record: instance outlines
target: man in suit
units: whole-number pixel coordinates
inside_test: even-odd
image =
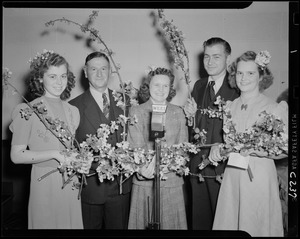
[[[188,100],[185,107],[185,111],[187,115],[195,116],[195,127],[206,130],[207,144],[219,143],[223,142],[223,134],[222,130],[223,124],[222,120],[218,118],[210,118],[206,115],[201,114],[197,108],[215,108],[214,102],[219,95],[224,101],[233,100],[239,96],[238,90],[230,87],[227,77],[228,77],[227,67],[230,61],[231,49],[229,42],[217,37],[206,40],[203,45],[204,49],[204,56],[203,60],[204,66],[208,74],[208,77],[198,80],[193,87],[192,98]],[[198,154],[191,158],[190,165],[190,169],[191,173],[197,174],[201,173],[206,181],[200,182],[199,178],[194,176],[190,176],[192,200],[192,230],[211,230],[213,223],[220,183],[216,180],[216,176],[223,174],[225,167],[225,162],[221,163],[217,166],[209,165],[200,171],[198,166],[202,161],[202,155],[209,156],[210,149],[202,149]]]
[[[122,109],[117,106],[112,94],[112,90],[108,89],[108,84],[111,72],[111,68],[109,58],[104,54],[100,52],[93,52],[86,57],[84,72],[85,76],[89,81],[89,89],[69,102],[80,110],[80,123],[76,133],[76,138],[79,143],[87,139],[87,134],[96,134],[97,130],[101,124],[108,124],[112,121],[116,121],[120,114],[124,114]],[[82,207],[82,212],[84,229],[127,229],[129,213],[130,197],[132,179],[127,179],[122,185],[122,192],[120,192],[120,176],[116,177],[113,181],[109,180],[105,180],[101,184],[96,171],[97,163],[93,161],[90,171],[91,176],[87,177],[87,185],[83,187],[81,195]],[[113,146],[118,142],[122,141],[121,135],[122,131],[122,127],[118,127],[120,128],[109,138],[108,142]]]

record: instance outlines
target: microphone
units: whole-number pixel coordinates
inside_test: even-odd
[[[167,106],[168,105],[157,105],[153,104],[152,107],[152,111],[151,128],[151,132],[150,137],[153,139],[159,138],[163,138],[164,136],[164,132],[165,114]]]

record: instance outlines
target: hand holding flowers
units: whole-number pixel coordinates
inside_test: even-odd
[[[155,169],[156,155],[154,155],[152,159],[148,165],[143,165],[145,166],[141,167],[138,173],[139,174],[148,179],[150,179],[154,178]]]
[[[278,117],[270,113],[263,111],[259,116],[259,118],[253,126],[244,132],[237,132],[229,114],[226,120],[223,127],[225,143],[212,148],[210,154],[209,158],[215,165],[219,161],[227,159],[229,153],[234,152],[240,153],[241,155],[246,156],[266,157],[274,159],[279,159],[283,157],[287,154],[288,148],[288,139],[285,126],[282,120]]]
[[[288,139],[286,127],[281,119],[273,114],[264,111],[259,114],[259,117],[255,124],[244,132],[237,132],[235,125],[232,120],[231,113],[226,107],[226,102],[218,97],[214,103],[218,105],[218,109],[200,109],[202,114],[206,114],[210,117],[216,117],[221,119],[225,118],[223,129],[224,133],[224,143],[220,143],[212,146],[208,158],[204,158],[202,162],[199,166],[200,170],[204,169],[207,165],[212,164],[217,166],[219,161],[225,161],[232,152],[239,153],[243,156],[248,156],[248,155],[262,158],[266,157],[274,159],[280,159],[286,156],[288,149]],[[199,129],[195,128],[194,131],[194,140],[196,140]]]
[[[249,152],[253,152],[261,156],[262,152],[267,153],[269,157],[273,155],[277,156],[283,153],[287,153],[288,149],[288,139],[287,130],[285,125],[281,119],[274,114],[264,111],[259,114],[259,118],[253,126],[244,132],[237,132],[234,124],[230,118],[226,120],[223,128],[225,135],[225,142],[224,149],[228,149],[232,151],[239,152],[243,150],[253,150]]]

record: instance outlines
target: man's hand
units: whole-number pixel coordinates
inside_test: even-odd
[[[192,98],[193,99],[188,98],[186,103],[184,107],[184,111],[186,115],[186,117],[194,117],[196,113],[197,109],[197,105],[194,99]]]
[[[208,157],[210,161],[214,164],[215,164],[223,159],[223,158],[220,153],[220,145],[216,145],[212,146],[210,150],[209,157]]]

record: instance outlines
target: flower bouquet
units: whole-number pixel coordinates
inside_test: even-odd
[[[216,118],[223,119],[224,114],[226,114],[225,109],[226,103],[219,95],[215,100],[214,104],[218,106],[214,108],[209,107],[204,109],[200,108],[196,109],[199,110],[201,114],[206,115],[210,118]],[[218,144],[205,144],[205,142],[203,142],[203,136],[207,133],[203,128],[201,132],[200,129],[196,127],[196,128],[193,129],[193,140],[191,141],[197,145],[199,144],[207,147],[211,147]],[[204,155],[202,155],[202,161],[198,166],[199,170],[203,170],[207,165],[211,164],[211,161]],[[204,175],[203,177],[201,173],[195,176],[198,176],[200,181],[204,181]],[[220,175],[218,175],[216,179],[218,180],[216,181],[220,181]]]
[[[255,122],[253,126],[249,128],[244,132],[237,132],[235,125],[232,120],[230,113],[231,112],[227,113],[227,117],[224,123],[223,129],[224,133],[224,139],[225,143],[219,145],[220,149],[220,153],[224,160],[228,159],[231,153],[238,153],[242,155],[247,155],[249,154],[255,156],[256,154],[250,152],[255,151],[259,151],[260,155],[265,155],[265,157],[273,156],[277,156],[281,154],[287,154],[288,150],[288,138],[287,131],[286,127],[284,123],[280,118],[273,114],[264,111],[259,114],[259,119]],[[250,166],[248,164],[247,170],[251,181],[253,176]]]
[[[273,114],[264,111],[259,114],[259,118],[252,127],[248,129],[244,132],[237,132],[230,116],[228,119],[228,115],[223,127],[225,143],[222,146],[222,150],[225,152],[241,152],[250,150],[250,149],[259,151],[264,152],[269,156],[274,155],[276,156],[288,152],[288,136],[286,126],[280,118]]]

